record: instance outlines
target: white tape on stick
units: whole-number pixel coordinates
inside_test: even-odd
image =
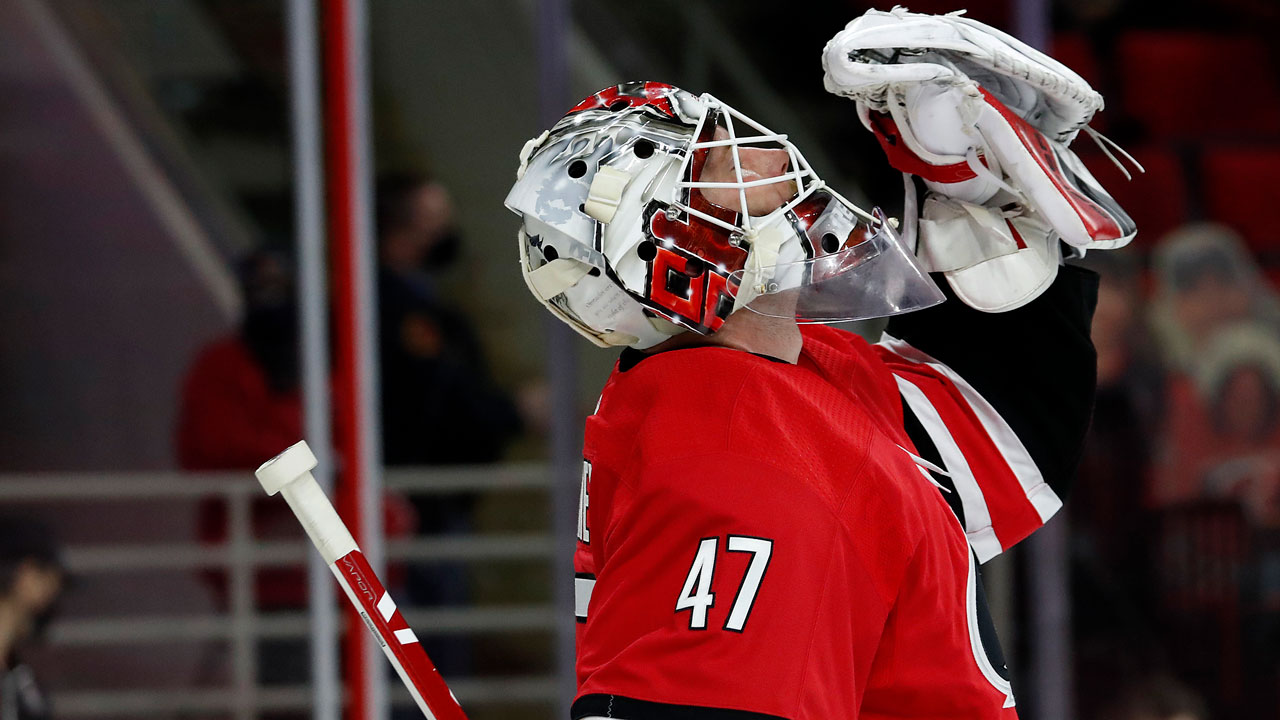
[[[305,441],[301,441],[259,467],[255,474],[267,493],[272,496],[278,492],[283,496],[326,563],[332,563],[359,547],[311,473],[317,462],[315,457]]]

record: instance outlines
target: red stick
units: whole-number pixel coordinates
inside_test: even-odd
[[[430,720],[467,720],[464,712],[420,644],[417,638],[367,562],[349,531],[310,472],[316,465],[316,459],[303,440],[258,468],[256,475],[269,495],[281,493],[330,568],[360,617],[378,640],[383,650],[424,715]]]

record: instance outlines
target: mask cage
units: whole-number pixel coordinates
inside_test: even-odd
[[[874,221],[872,215],[844,199],[817,176],[802,154],[788,139],[786,134],[776,133],[709,94],[702,94],[703,109],[693,133],[694,139],[678,170],[676,188],[683,191],[673,204],[678,209],[741,236],[750,237],[776,222],[781,222],[792,209],[818,190],[824,188],[867,221]],[[769,147],[785,150],[790,160],[787,172],[773,177],[745,180],[739,147]],[[793,183],[796,189],[794,195],[779,207],[761,216],[752,217],[746,193],[750,189],[780,183]],[[692,195],[697,190],[735,190],[737,195],[737,206],[726,208],[738,213],[738,225],[692,206]],[[731,181],[701,181],[707,154],[714,148],[729,147],[735,180]],[[726,130],[727,137],[716,139],[713,134],[717,126]]]

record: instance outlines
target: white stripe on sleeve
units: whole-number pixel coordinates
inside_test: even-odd
[[[994,530],[985,497],[962,452],[936,410],[922,391],[908,380],[895,375],[899,391],[934,443],[955,487],[963,508],[965,523],[965,533],[980,562],[985,562],[1004,551]]]
[[[1062,506],[1062,501],[1047,483],[1026,448],[1008,424],[990,404],[970,385],[949,367],[906,342],[885,334],[879,344],[899,356],[909,361],[927,365],[941,374],[956,387],[974,412],[986,433],[992,440],[1019,482],[1027,498],[1043,522],[1047,522]]]
[[[591,596],[596,582],[595,578],[575,577],[575,615],[578,620],[586,620]]]

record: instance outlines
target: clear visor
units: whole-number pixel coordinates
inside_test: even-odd
[[[739,284],[738,295],[747,299],[746,308],[763,315],[791,318],[804,322],[840,322],[890,316],[922,309],[943,302],[944,296],[933,282],[918,266],[881,210],[875,208],[870,222],[853,219],[852,214],[826,212],[807,230],[817,245],[826,242],[832,251],[811,258],[761,267],[748,267],[732,274],[732,280]],[[841,240],[838,246],[832,245],[829,235]]]

